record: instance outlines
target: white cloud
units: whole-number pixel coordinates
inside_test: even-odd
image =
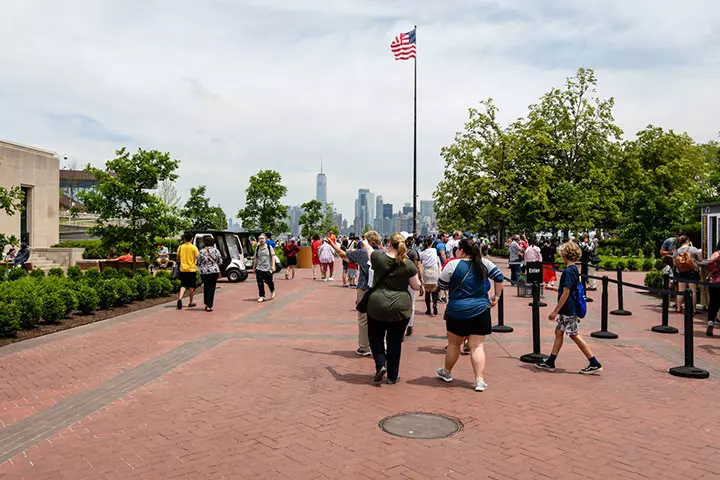
[[[232,215],[242,206],[248,177],[261,168],[280,170],[289,189],[287,204],[299,204],[313,197],[320,156],[325,159],[329,198],[350,218],[358,188],[370,188],[398,207],[412,198],[412,62],[393,62],[388,45],[393,36],[418,24],[418,147],[420,199],[429,198],[442,173],[441,146],[449,143],[466,119],[467,108],[488,97],[494,97],[506,122],[525,114],[527,105],[582,66],[597,68],[601,94],[616,97],[616,120],[629,136],[649,123],[685,131],[701,142],[717,137],[717,79],[720,73],[720,35],[715,24],[720,5],[708,0],[683,4],[667,1],[471,1],[439,2],[435,0],[289,0],[269,2],[259,0],[86,2],[81,0],[21,2],[0,0],[3,22],[0,32],[0,93],[2,137],[66,153],[81,163],[107,160],[125,137],[129,146],[166,150],[182,160],[180,192],[198,184],[207,184],[210,197]]]

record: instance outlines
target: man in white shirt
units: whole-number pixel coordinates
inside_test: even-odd
[[[457,248],[462,237],[462,233],[456,230],[453,234],[451,239],[446,243],[446,254],[448,259],[455,257],[454,253],[456,248]]]

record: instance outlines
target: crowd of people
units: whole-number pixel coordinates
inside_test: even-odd
[[[499,268],[487,258],[493,246],[499,248],[497,240],[488,236],[473,237],[458,231],[433,237],[416,237],[404,232],[384,237],[372,230],[359,237],[352,235],[338,240],[332,231],[323,236],[314,235],[311,242],[313,279],[325,282],[334,282],[334,267],[337,256],[342,262],[344,287],[356,289],[355,305],[366,304],[357,314],[358,326],[357,355],[373,358],[375,365],[374,381],[395,384],[399,379],[403,339],[413,334],[415,314],[415,294],[423,297],[426,308],[424,314],[431,317],[439,315],[439,304],[445,304],[443,315],[448,337],[444,363],[436,372],[437,377],[447,382],[453,381],[452,371],[461,354],[469,354],[475,376],[474,389],[480,392],[486,390],[484,340],[491,332],[491,309],[495,307],[502,292],[505,277]],[[558,284],[558,304],[548,318],[557,325],[552,355],[546,361],[536,364],[540,369],[553,370],[565,336],[570,337],[588,359],[588,365],[579,372],[588,374],[600,372],[602,368],[579,333],[579,293],[580,273],[576,265],[587,255],[594,255],[597,244],[586,237],[566,243],[557,248],[550,238],[537,242],[517,234],[508,240],[512,280],[516,282],[520,264],[527,262],[541,262],[547,265],[543,280],[549,285],[555,284],[555,254],[560,253],[566,268]],[[255,265],[261,264],[260,273],[274,294],[270,261],[269,256]],[[296,239],[292,238],[282,248],[287,258],[296,257],[299,250]],[[254,254],[256,259],[265,241],[262,235]],[[264,295],[262,283],[258,278],[261,299]],[[286,278],[294,278],[294,271],[286,274]],[[294,258],[288,265],[297,264]]]

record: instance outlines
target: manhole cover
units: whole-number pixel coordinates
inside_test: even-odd
[[[459,420],[446,416],[438,414],[415,412],[417,413],[407,413],[397,414],[386,418],[380,421],[379,425],[382,430],[390,434],[406,438],[425,439],[434,439],[447,437],[459,432],[462,428],[462,424]]]

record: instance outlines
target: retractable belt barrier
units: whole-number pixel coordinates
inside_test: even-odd
[[[608,315],[630,316],[631,312],[624,309],[623,300],[623,287],[628,287],[662,296],[662,318],[661,325],[652,326],[651,330],[658,333],[673,334],[678,333],[678,329],[669,325],[669,296],[678,295],[676,291],[669,289],[669,274],[663,274],[663,285],[661,289],[624,282],[622,278],[623,268],[617,267],[617,279],[581,274],[583,285],[590,278],[602,281],[601,304],[601,330],[591,333],[591,337],[601,339],[617,339],[618,335],[608,330]],[[683,292],[684,314],[684,365],[670,368],[668,373],[680,377],[705,379],[709,377],[709,372],[694,365],[694,352],[693,319],[695,309],[692,290],[688,288]],[[520,357],[521,362],[532,363],[538,363],[548,358],[541,353],[540,336],[540,285],[536,282],[532,282],[533,300],[530,304],[532,308],[532,331],[533,351]],[[609,312],[608,302],[609,288],[610,283],[616,284],[618,292],[618,309]],[[501,327],[510,328],[504,326],[504,310],[501,296],[499,301],[498,316],[498,325],[493,327],[493,331],[504,331],[508,332],[513,330],[494,330]],[[707,282],[688,280],[683,280],[683,283],[706,287],[711,285]],[[497,265],[509,265],[509,262],[493,262]],[[551,270],[562,273],[564,270],[552,267]]]

